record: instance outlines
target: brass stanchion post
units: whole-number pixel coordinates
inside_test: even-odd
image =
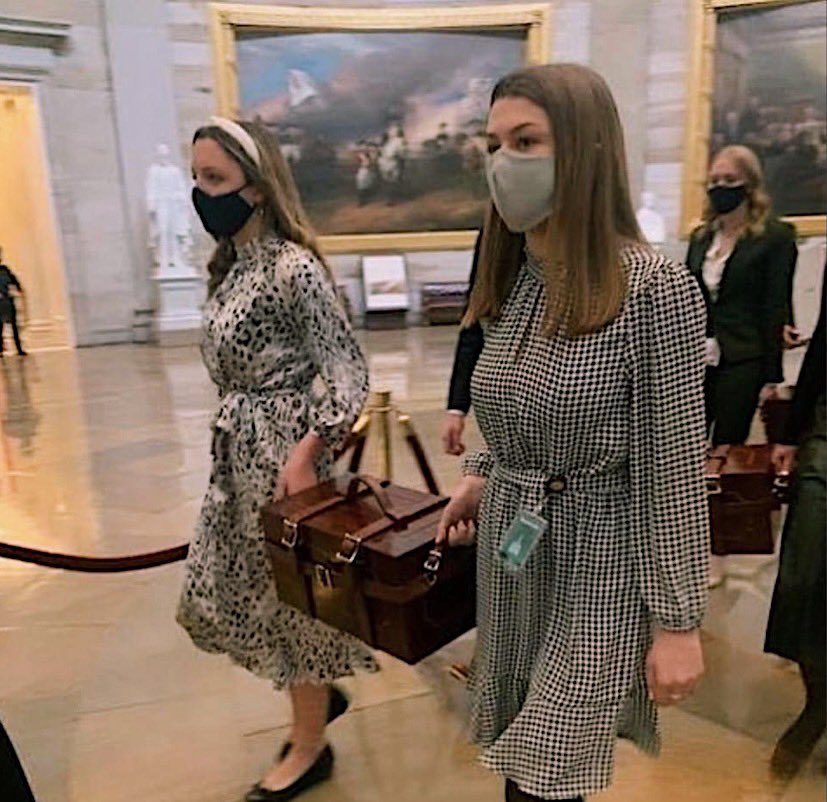
[[[383,464],[382,479],[391,480],[393,471],[392,448],[390,422],[390,415],[392,411],[390,391],[384,390],[371,392],[367,406],[367,411],[371,418],[377,417],[379,425],[380,443]]]
[[[378,445],[382,460],[381,479],[390,481],[393,477],[393,458],[391,420],[391,414],[403,431],[405,440],[410,449],[429,492],[435,495],[440,495],[439,488],[421,442],[413,426],[410,416],[400,411],[393,405],[390,390],[373,391],[369,397],[363,413],[353,428],[349,439],[338,455],[337,459],[352,448],[352,453],[349,463],[349,473],[359,473],[368,435],[372,431],[378,431],[379,440]]]

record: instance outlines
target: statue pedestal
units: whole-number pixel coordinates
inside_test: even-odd
[[[155,340],[160,346],[180,346],[196,344],[200,341],[201,335],[202,307],[206,297],[205,280],[199,275],[189,272],[174,273],[170,272],[153,278],[157,288],[158,300],[153,325]]]

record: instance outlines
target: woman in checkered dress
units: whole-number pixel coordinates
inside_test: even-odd
[[[476,535],[478,548],[478,644],[472,674],[472,729],[486,765],[506,777],[506,800],[578,800],[610,784],[616,736],[627,736],[648,752],[659,748],[655,705],[676,703],[690,693],[704,670],[698,632],[706,602],[708,535],[704,483],[704,306],[689,272],[659,256],[643,243],[630,203],[621,126],[606,82],[588,68],[568,64],[526,69],[503,80],[495,89],[489,122],[488,178],[494,201],[486,223],[480,271],[466,322],[483,321],[486,341],[472,381],[473,406],[488,449],[465,458],[464,477],[445,512],[439,537],[460,544]],[[509,565],[499,552],[520,512],[537,511],[548,525],[523,565]],[[526,233],[528,258],[522,260],[520,231]]]

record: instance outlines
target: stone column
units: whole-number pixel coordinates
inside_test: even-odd
[[[153,335],[162,344],[186,343],[197,339],[200,325],[200,308],[204,297],[203,281],[195,270],[177,271],[172,275],[165,271],[153,278],[151,252],[148,246],[147,212],[144,193],[146,173],[159,143],[175,144],[178,140],[177,116],[172,70],[172,47],[167,34],[168,29],[163,0],[104,0],[106,11],[106,36],[108,43],[122,180],[129,217],[129,245],[136,291],[135,306],[135,339],[147,339]],[[179,150],[173,146],[171,161],[184,169]]]
[[[591,21],[591,65],[608,81],[618,106],[624,129],[633,202],[639,201],[643,184],[647,138],[646,123],[649,47],[648,22],[651,0],[592,0]]]
[[[687,112],[690,53],[690,3],[686,0],[652,0],[649,24],[649,72],[647,110],[644,118],[646,123],[646,167],[644,188],[658,196],[658,210],[667,218],[667,243],[664,250],[670,257],[681,261],[685,258],[686,244],[680,239],[681,189],[683,175],[684,143]]]

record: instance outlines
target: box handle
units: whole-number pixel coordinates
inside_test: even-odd
[[[351,503],[356,499],[360,485],[364,485],[376,499],[384,515],[389,518],[392,522],[396,523],[400,520],[400,516],[395,509],[389,495],[380,482],[371,477],[357,474],[352,476],[348,484],[346,495],[346,500]]]

